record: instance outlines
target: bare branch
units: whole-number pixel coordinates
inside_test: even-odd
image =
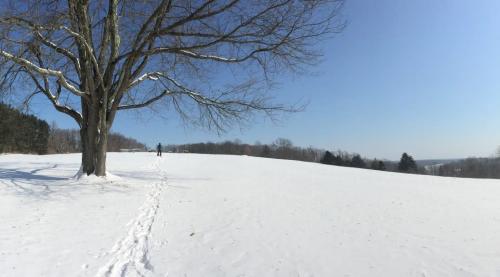
[[[33,81],[38,90],[34,93],[30,95],[26,101],[29,101],[30,98],[36,94],[36,93],[41,92],[46,95],[56,110],[58,111],[66,114],[73,118],[77,123],[79,125],[83,124],[82,123],[82,115],[78,112],[70,107],[65,105],[61,105],[58,100],[58,98],[60,91],[60,85],[58,88],[58,92],[55,96],[46,85],[44,88],[32,73],[28,71],[28,73]]]
[[[129,89],[140,84],[141,83],[146,80],[151,80],[155,81],[159,79],[158,78],[164,75],[162,72],[149,72],[151,73],[146,73],[142,75],[138,78],[130,83],[129,88]]]
[[[131,104],[120,106],[117,107],[117,110],[122,110],[133,109],[142,108],[150,105],[164,97],[168,95],[172,95],[172,92],[168,91],[169,90],[164,90],[163,92],[158,95],[151,98],[141,103],[135,104]]]
[[[23,58],[17,57],[7,52],[0,50],[0,55],[7,59],[12,61],[30,70],[32,70],[42,75],[47,76],[52,76],[56,77],[63,87],[67,89],[77,96],[86,96],[87,94],[67,82],[67,80],[63,73],[60,71],[42,68],[39,67],[33,63]]]
[[[35,6],[5,12],[0,15],[0,56],[22,69],[34,77],[35,87],[51,100],[58,100],[62,90],[52,93],[49,88],[59,87],[81,98],[82,116],[85,120],[100,120],[99,125],[101,129],[112,124],[116,111],[138,108],[160,103],[169,104],[182,115],[188,116],[188,110],[200,116],[196,119],[218,129],[226,125],[222,122],[243,120],[253,112],[272,113],[276,111],[295,111],[280,105],[270,104],[270,98],[262,93],[261,83],[270,87],[273,77],[286,71],[297,72],[305,65],[313,64],[321,56],[316,45],[319,39],[341,30],[343,23],[336,19],[343,0],[207,0],[203,1],[189,0],[183,1],[161,0],[152,1],[86,0],[69,0],[63,4],[54,3],[54,9],[48,8],[47,2],[35,1]],[[227,74],[228,70],[234,75],[223,78],[225,82],[221,84],[217,74]],[[11,70],[9,81],[18,72]]]

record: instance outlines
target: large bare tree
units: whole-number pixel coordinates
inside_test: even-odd
[[[254,112],[272,113],[286,108],[274,103],[263,89],[279,73],[300,69],[302,65],[316,62],[320,54],[315,44],[326,35],[340,31],[343,25],[337,16],[343,0],[94,0],[36,0],[30,1],[3,1],[0,13],[0,86],[4,89],[12,88],[18,95],[27,87],[35,88],[22,96],[28,101],[37,94],[44,95],[55,109],[72,117],[80,128],[82,147],[82,170],[87,174],[106,175],[106,150],[108,134],[118,111],[141,108],[155,104],[160,109],[174,109],[184,118],[217,129],[223,129],[230,124],[246,118]]]

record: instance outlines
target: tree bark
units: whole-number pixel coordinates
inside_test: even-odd
[[[95,169],[93,161],[93,152],[90,146],[88,139],[88,131],[87,127],[82,127],[80,131],[82,152],[82,172],[88,175],[92,174],[93,173]]]
[[[93,159],[93,145],[92,140],[90,140],[91,126],[89,126],[90,121],[89,119],[91,112],[89,109],[88,101],[82,99],[82,115],[83,115],[80,133],[81,140],[82,154],[82,169],[83,173],[89,175],[93,173],[95,169]]]
[[[98,176],[106,176],[106,157],[108,137],[108,130],[109,130],[107,122],[107,107],[105,99],[102,104],[99,108],[99,112],[98,129],[96,145],[96,163],[95,174]]]
[[[96,107],[87,101],[83,101],[82,105],[83,117],[84,118],[80,132],[82,149],[82,172],[88,175],[94,174],[98,176],[106,176],[106,158],[108,138],[108,132],[109,128],[106,119],[105,107],[102,105]]]
[[[99,133],[98,138],[99,141],[97,145],[96,152],[96,157],[95,162],[96,160],[95,169],[95,175],[100,176],[105,176],[106,174],[106,158],[107,148],[108,134],[107,130],[104,130]]]

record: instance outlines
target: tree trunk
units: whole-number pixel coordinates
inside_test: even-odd
[[[93,173],[95,169],[93,161],[93,151],[90,143],[89,142],[88,127],[84,127],[82,126],[80,133],[82,157],[82,172],[88,175],[92,174]]]
[[[95,175],[100,176],[105,176],[106,174],[106,157],[107,149],[108,133],[107,128],[104,128],[104,130],[101,129],[98,135],[98,141],[96,151]]]
[[[84,102],[82,105],[83,116],[83,120],[80,132],[82,151],[82,171],[87,175],[95,174],[97,176],[106,176],[106,158],[108,138],[108,132],[109,128],[106,119],[106,115],[104,107],[95,107]]]

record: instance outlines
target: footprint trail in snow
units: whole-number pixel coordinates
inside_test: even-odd
[[[141,206],[139,215],[129,224],[130,228],[127,235],[116,242],[109,254],[109,259],[107,263],[97,271],[96,277],[134,276],[145,276],[153,270],[152,266],[149,262],[149,242],[152,226],[154,222],[157,211],[160,205],[160,195],[167,182],[166,174],[161,168],[161,163],[159,158],[153,166],[157,171],[161,178],[159,183],[154,184],[144,204]]]

